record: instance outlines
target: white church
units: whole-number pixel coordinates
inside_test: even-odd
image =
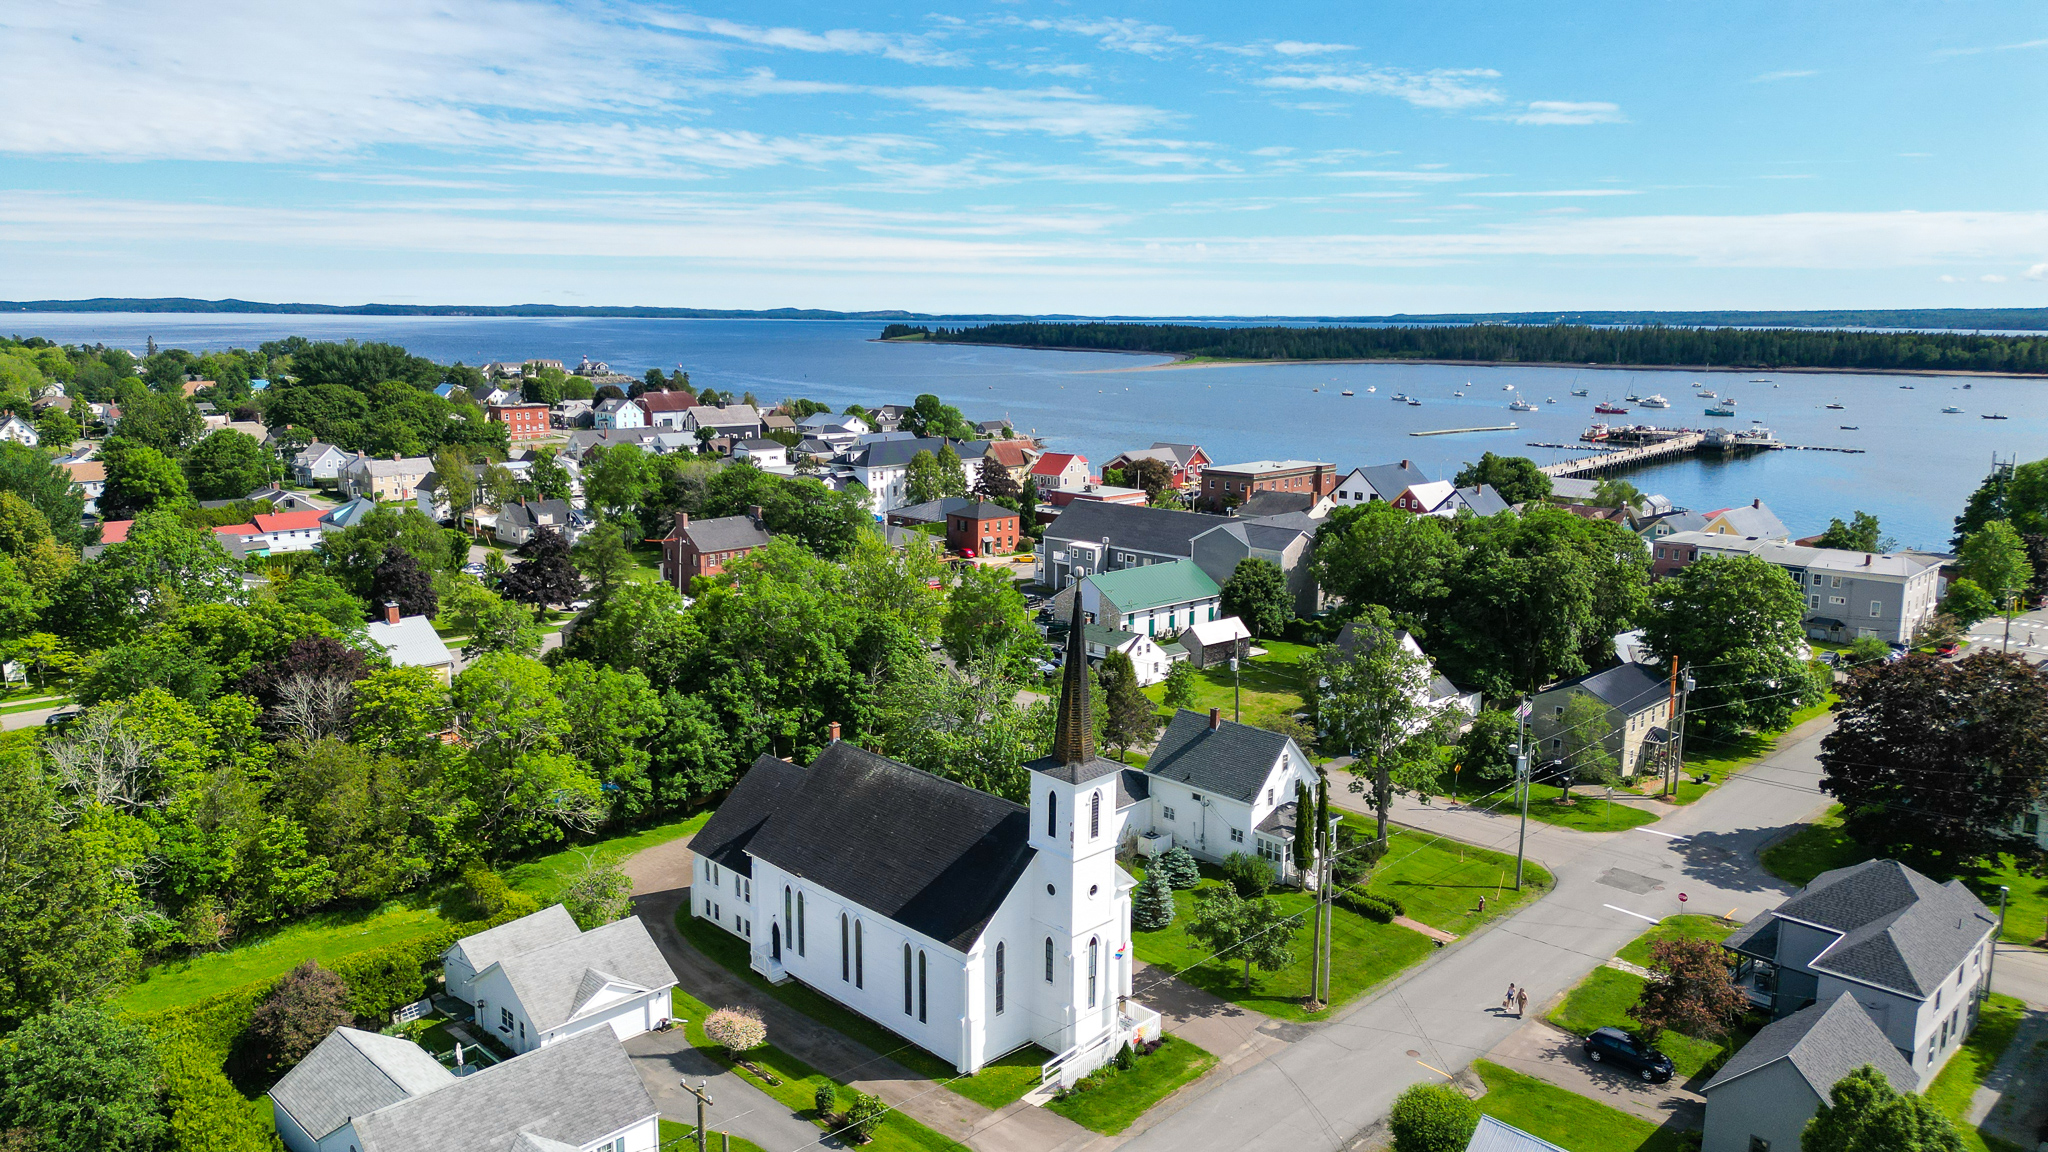
[[[1290,878],[1296,784],[1315,780],[1309,758],[1286,736],[1188,711],[1177,714],[1144,770],[1098,757],[1094,739],[1083,632],[1078,612],[1071,628],[1053,754],[1030,764],[1033,788],[1028,808],[887,759],[835,738],[808,768],[763,756],[694,839],[693,913],[750,942],[751,965],[772,980],[798,979],[969,1073],[1030,1042],[1056,1054],[1050,1071],[1068,1085],[1100,1065],[1133,1037],[1157,1038],[1160,1017],[1132,998],[1131,878],[1115,860],[1120,846],[1152,854],[1177,844],[1208,860],[1254,852]]]

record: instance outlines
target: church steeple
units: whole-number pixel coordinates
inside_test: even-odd
[[[1097,759],[1089,679],[1092,673],[1088,665],[1080,587],[1074,589],[1073,606],[1058,708],[1055,740],[1051,758],[1063,766],[1077,766]]]

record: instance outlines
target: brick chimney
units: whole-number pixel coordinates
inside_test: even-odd
[[[383,606],[385,614],[385,622],[392,625],[400,623],[400,607],[396,601],[385,601]]]
[[[1755,509],[1760,509],[1761,503],[1760,498],[1753,498],[1752,507]]]
[[[750,507],[749,515],[751,519],[757,526],[761,526],[764,516],[763,506],[755,505]]]
[[[1869,554],[1865,554],[1864,566],[1872,566],[1873,560],[1873,556]]]
[[[1408,469],[1410,466],[1410,462],[1407,458],[1400,461],[1400,468],[1404,470]]]
[[[828,742],[835,744],[841,741],[841,725],[837,722],[831,722],[828,726]]]
[[[1211,708],[1209,714],[1209,720],[1208,727],[1212,730],[1216,730],[1220,728],[1221,721],[1220,712],[1220,708]]]
[[[677,516],[676,525],[678,529],[686,529],[689,525],[689,516],[687,512],[678,512]]]

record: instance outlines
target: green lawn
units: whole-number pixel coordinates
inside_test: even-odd
[[[1217,1057],[1185,1040],[1170,1036],[1150,1055],[1135,1057],[1131,1069],[1119,1070],[1110,1064],[1085,1078],[1066,1095],[1048,1103],[1045,1107],[1099,1134],[1114,1135],[1122,1132],[1152,1107],[1184,1085],[1196,1080],[1217,1062]]]
[[[1480,1111],[1530,1134],[1577,1152],[1680,1152],[1697,1147],[1696,1141],[1678,1129],[1658,1126],[1569,1091],[1481,1059],[1473,1066],[1487,1086],[1487,1094],[1477,1101]]]
[[[1715,741],[1689,735],[1685,752],[1685,770],[1681,775],[1677,793],[1670,801],[1681,805],[1689,804],[1709,792],[1712,788],[1776,750],[1779,736],[1829,711],[1839,697],[1830,691],[1821,701],[1795,712],[1784,729],[1771,733],[1746,732],[1731,740]],[[1693,784],[1691,777],[1703,771],[1712,777],[1712,785]]]
[[[311,916],[262,937],[241,942],[224,951],[152,965],[139,981],[113,998],[112,1005],[128,1012],[153,1012],[195,1002],[252,982],[276,978],[307,959],[327,964],[354,953],[429,936],[445,927],[436,893],[424,892],[401,897],[372,910],[324,913]],[[581,849],[565,849],[506,870],[507,882],[547,904],[554,903],[585,851],[614,859],[693,831],[709,819],[709,813],[602,841]]]
[[[1294,937],[1295,963],[1274,973],[1252,969],[1250,987],[1245,986],[1243,964],[1228,957],[1211,959],[1208,949],[1184,930],[1193,917],[1194,889],[1175,892],[1176,920],[1160,931],[1134,931],[1137,957],[1215,995],[1277,1018],[1300,1021],[1325,1018],[1331,1009],[1313,1014],[1304,1011],[1303,1002],[1309,991],[1312,934],[1311,895],[1297,891],[1282,891],[1270,896],[1285,913],[1301,915]],[[1397,925],[1376,923],[1340,906],[1333,910],[1333,970],[1330,983],[1333,1008],[1342,1005],[1420,961],[1436,947],[1428,937]],[[1205,879],[1202,886],[1220,884],[1219,880]]]
[[[1737,925],[1719,917],[1707,915],[1686,914],[1666,917],[1657,925],[1624,947],[1618,954],[1619,959],[1641,966],[1649,966],[1652,947],[1658,942],[1674,939],[1702,939],[1719,942],[1734,932]]]
[[[801,1118],[825,1126],[813,1107],[818,1084],[831,1082],[806,1063],[776,1048],[771,1032],[770,1043],[744,1053],[745,1059],[780,1082],[772,1083],[745,1069],[735,1069],[735,1073]],[[901,1112],[892,1112],[876,1131],[868,1147],[878,1152],[944,1152],[961,1146]],[[722,1067],[733,1068],[733,1061],[724,1049],[704,1035],[702,1025],[711,1008],[678,987],[672,991],[672,1010],[688,1021],[683,1030],[688,1042]],[[844,1087],[840,1086],[841,1108],[849,1102]],[[711,1127],[716,1131],[717,1113],[713,1111]]]
[[[662,1118],[659,1122],[659,1140],[663,1152],[686,1152],[695,1148],[695,1126]],[[708,1152],[765,1152],[757,1145],[744,1139],[721,1133],[716,1126],[716,1110],[714,1107],[706,1148]]]
[[[961,1078],[952,1064],[796,980],[774,986],[750,967],[746,942],[692,915],[687,906],[677,912],[676,924],[680,935],[735,976],[807,1016],[892,1059],[922,1077],[945,1084],[951,1090],[990,1109],[999,1109],[1018,1099],[1039,1082],[1039,1067],[1053,1055],[1034,1045],[1021,1049],[993,1062],[976,1075]]]
[[[1929,1101],[1953,1120],[1966,1148],[1972,1152],[2019,1152],[2002,1140],[1993,1146],[1965,1119],[1976,1088],[1980,1086],[2013,1040],[2025,1011],[2025,1005],[2016,998],[1993,993],[1982,1006],[1979,1023],[1925,1092]]]
[[[1267,652],[1246,662],[1237,674],[1242,690],[1242,722],[1256,726],[1304,711],[1307,706],[1302,690],[1299,661],[1314,649],[1307,646],[1267,640],[1255,642]],[[1194,681],[1196,700],[1190,707],[1200,712],[1219,707],[1226,718],[1234,717],[1233,672],[1225,665],[1198,670]],[[1165,685],[1159,684],[1143,690],[1149,699],[1163,707]]]
[[[1514,856],[1452,841],[1407,828],[1391,829],[1388,852],[1375,868],[1366,886],[1370,894],[1397,899],[1409,917],[1455,935],[1466,935],[1477,926],[1541,896],[1554,882],[1548,871],[1530,861],[1524,868],[1524,891],[1514,891]],[[1478,898],[1483,895],[1487,901],[1484,913],[1478,912]]]
[[[1574,786],[1571,805],[1558,804],[1564,790],[1553,785],[1531,784],[1529,792],[1528,816],[1532,820],[1582,831],[1617,831],[1653,822],[1659,817],[1641,807],[1601,799],[1602,789]],[[1439,787],[1462,802],[1510,815],[1520,813],[1519,802],[1509,782],[1459,781],[1453,778],[1450,782],[1440,781]]]
[[[340,912],[315,915],[265,936],[222,951],[154,965],[145,971],[140,981],[113,997],[110,1006],[126,1012],[149,1013],[197,1002],[252,982],[278,977],[306,960],[328,963],[347,955],[431,935],[445,925],[432,899],[397,900],[370,911]]]
[[[1995,911],[2001,884],[2009,889],[2006,923],[2001,940],[2028,945],[2039,941],[2048,930],[2048,876],[2029,874],[2011,856],[2000,856],[1995,867],[1975,863],[1950,871],[1915,861],[1914,867],[1938,880],[1959,878]],[[1859,863],[1872,857],[1871,851],[1851,839],[1842,827],[1842,808],[1837,805],[1811,824],[1761,854],[1761,862],[1769,872],[1790,883],[1803,886],[1822,872]]]

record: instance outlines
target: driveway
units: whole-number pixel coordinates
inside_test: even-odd
[[[645,1032],[623,1044],[663,1117],[694,1126],[696,1122],[696,1097],[681,1086],[685,1080],[693,1086],[703,1081],[714,1104],[707,1111],[707,1129],[712,1132],[726,1132],[777,1152],[798,1149],[820,1142],[821,1130],[733,1071],[722,1069],[716,1062],[690,1046],[681,1027],[666,1033]]]
[[[1543,1021],[1534,1010],[1530,1019],[1486,1055],[1486,1059],[1661,1125],[1675,1120],[1680,1126],[1697,1129],[1704,1125],[1705,1098],[1676,1080],[1662,1085],[1646,1083],[1638,1076],[1587,1060],[1581,1038]]]

